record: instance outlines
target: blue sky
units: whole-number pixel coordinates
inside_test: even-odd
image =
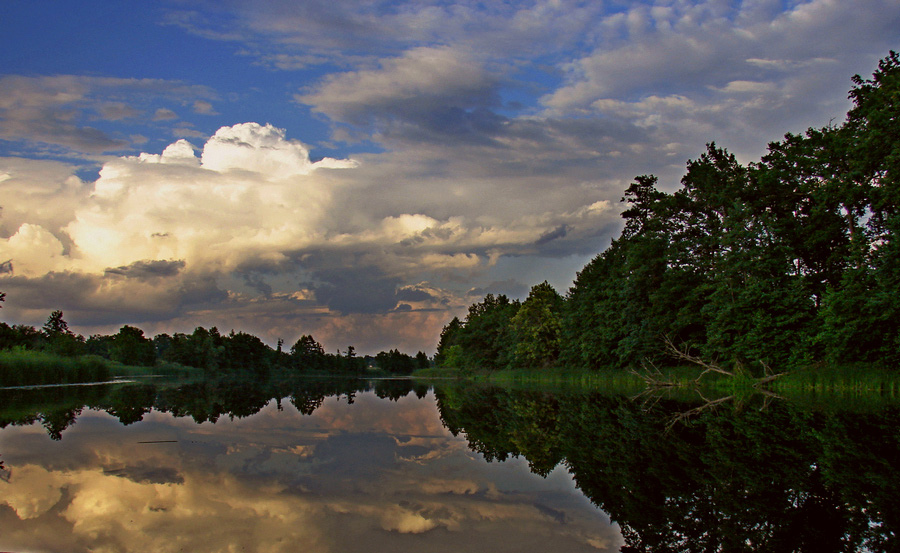
[[[621,194],[634,176],[653,172],[667,190],[676,188],[685,164],[713,140],[747,162],[757,159],[770,140],[843,119],[852,74],[868,75],[900,38],[900,0],[568,2],[295,2],[283,0],[46,3],[5,2],[0,25],[0,258],[13,268],[0,276],[6,322],[41,325],[51,310],[62,309],[73,328],[84,333],[115,331],[122,324],[136,324],[148,332],[189,332],[198,325],[254,332],[272,343],[311,333],[332,351],[352,344],[366,354],[393,347],[432,352],[442,325],[488,291],[524,298],[531,286],[545,279],[564,293],[577,271],[618,233]]]

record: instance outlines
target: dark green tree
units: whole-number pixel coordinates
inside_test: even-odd
[[[556,363],[560,354],[561,344],[563,297],[545,280],[532,288],[527,298],[510,321],[511,338],[515,340],[513,366],[541,368]]]
[[[510,322],[520,307],[520,302],[511,300],[505,295],[487,294],[482,301],[470,306],[462,332],[458,334],[455,345],[459,345],[462,356],[460,360],[465,368],[491,370],[500,369],[508,365],[514,354],[514,343],[510,335]]]
[[[152,341],[145,337],[142,330],[133,326],[125,325],[112,338],[110,349],[110,359],[127,365],[146,366],[153,366],[156,361],[156,352]]]
[[[294,344],[289,351],[295,367],[301,370],[321,370],[325,369],[326,357],[323,346],[310,335],[302,335]]]
[[[449,354],[451,348],[457,344],[457,340],[463,326],[458,317],[454,317],[449,323],[443,327],[440,337],[435,356],[434,361],[437,366],[457,368],[454,363],[450,363]]]
[[[247,371],[258,374],[267,374],[271,367],[271,363],[274,353],[259,337],[246,333],[232,331],[223,342],[224,348],[222,360],[223,368],[230,370]]]
[[[43,326],[43,330],[47,335],[68,334],[71,332],[68,327],[68,323],[64,320],[62,311],[57,310],[57,311],[52,312],[47,321]]]
[[[375,357],[376,364],[383,370],[393,374],[408,375],[412,373],[417,368],[416,361],[414,358],[395,349],[385,352],[379,352]]]
[[[843,275],[840,284],[829,288],[824,302],[823,327],[820,337],[829,359],[840,362],[861,361],[896,366],[900,361],[900,306],[895,298],[900,287],[900,128],[900,56],[893,51],[880,62],[872,78],[865,80],[858,75],[853,78],[854,87],[849,95],[854,105],[838,135],[847,163],[847,171],[842,181],[850,209],[847,215],[857,220],[867,215],[864,231],[853,234],[851,265]]]
[[[85,353],[85,341],[83,337],[75,334],[69,329],[68,324],[64,319],[62,311],[57,310],[51,313],[51,314],[41,330],[46,338],[47,348],[51,353],[72,357]]]

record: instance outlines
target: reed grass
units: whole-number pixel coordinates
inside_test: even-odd
[[[823,365],[813,366],[790,372],[782,378],[772,383],[771,390],[782,392],[799,391],[818,394],[825,393],[844,395],[869,395],[876,394],[900,400],[900,371],[863,365]]]
[[[760,379],[749,373],[737,370],[733,376],[714,373],[707,373],[697,382],[701,369],[695,366],[666,367],[653,375],[658,382],[666,384],[655,389],[682,390],[696,395],[696,391],[713,396],[724,395],[745,398],[758,394],[781,397],[796,402],[825,406],[831,403],[844,405],[863,402],[872,405],[883,405],[900,403],[900,371],[859,365],[835,366],[820,365],[792,371],[760,387]],[[630,394],[654,387],[641,378],[639,370],[635,372],[619,370],[595,371],[567,368],[548,368],[536,370],[511,369],[492,372],[466,371],[444,368],[432,368],[416,371],[413,377],[429,379],[456,379],[500,385],[509,385],[546,388],[577,388],[612,391]]]
[[[66,384],[105,381],[111,378],[110,362],[100,357],[91,355],[75,357],[66,357],[39,351],[13,349],[0,352],[0,385],[4,387],[55,384]]]

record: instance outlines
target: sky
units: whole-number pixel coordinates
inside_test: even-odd
[[[251,332],[272,345],[311,334],[332,353],[353,345],[360,354],[392,349],[433,354],[442,326],[490,292],[524,300],[531,286],[546,280],[564,295],[580,269],[619,235],[622,192],[637,175],[656,174],[663,190],[676,190],[687,163],[714,141],[746,163],[759,159],[768,143],[812,127],[840,124],[850,106],[847,96],[853,74],[870,76],[881,58],[900,46],[900,0],[611,1],[447,2],[199,0],[43,2],[7,0],[0,15],[0,290],[7,294],[0,321],[39,326],[58,308],[76,333],[112,333],[126,323],[148,334],[190,332],[197,326]]]

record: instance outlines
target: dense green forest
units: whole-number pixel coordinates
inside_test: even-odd
[[[746,367],[787,369],[819,363],[897,366],[900,361],[900,114],[900,60],[893,50],[879,65],[871,80],[854,75],[849,96],[853,103],[844,123],[788,135],[771,145],[759,162],[743,165],[724,149],[712,143],[698,159],[689,161],[680,188],[671,194],[658,188],[655,176],[640,176],[625,190],[624,229],[611,245],[583,268],[565,298],[545,282],[534,287],[524,303],[492,294],[470,307],[464,321],[456,318],[444,327],[436,356],[438,365],[473,370],[562,365],[594,369],[633,367],[643,362],[659,365],[683,363],[671,353]]]
[[[192,367],[209,375],[248,372],[262,377],[275,370],[315,374],[337,374],[354,375],[366,373],[373,367],[387,373],[408,375],[418,368],[429,367],[430,361],[425,353],[420,352],[414,357],[396,350],[381,352],[375,356],[357,356],[352,345],[345,352],[326,353],[322,345],[310,335],[302,335],[286,352],[280,339],[275,350],[252,334],[241,332],[220,333],[217,328],[198,327],[191,333],[159,334],[149,339],[140,328],[125,324],[115,335],[93,335],[86,338],[71,331],[61,311],[53,311],[41,329],[25,325],[10,325],[0,321],[0,386],[9,386],[106,380],[111,376],[110,363],[147,367],[165,366],[169,368]],[[6,297],[0,293],[0,302]]]

